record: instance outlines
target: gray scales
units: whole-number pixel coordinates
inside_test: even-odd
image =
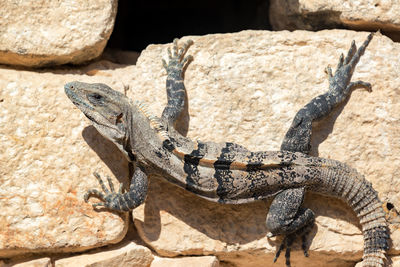
[[[374,35],[370,34],[358,50],[353,40],[346,57],[341,55],[335,73],[328,66],[329,88],[327,92],[313,99],[297,113],[283,141],[280,151],[265,151],[253,152],[237,144],[193,141],[183,136],[174,129],[177,119],[183,110],[185,102],[185,90],[183,78],[184,69],[192,58],[185,55],[192,41],[188,41],[180,47],[175,39],[172,50],[168,49],[168,62],[162,61],[167,72],[166,89],[168,102],[160,118],[152,115],[144,103],[135,102],[104,84],[89,84],[75,81],[65,84],[65,91],[69,98],[86,116],[100,133],[115,144],[127,158],[133,170],[129,192],[123,192],[121,184],[117,193],[108,177],[109,190],[104,184],[100,176],[95,173],[103,192],[96,189],[89,190],[85,196],[85,202],[91,195],[101,198],[104,202],[94,203],[93,207],[103,207],[117,211],[129,211],[143,203],[147,193],[149,175],[158,174],[174,184],[210,201],[233,204],[246,203],[262,199],[273,198],[266,220],[266,224],[269,231],[268,238],[279,234],[284,237],[275,257],[274,262],[285,248],[286,265],[290,267],[290,250],[295,237],[301,238],[304,255],[308,256],[306,244],[306,237],[314,224],[315,215],[312,210],[302,206],[305,192],[309,191],[342,199],[354,210],[360,221],[364,238],[363,266],[384,266],[390,238],[384,212],[376,191],[364,177],[354,169],[338,161],[309,156],[312,128],[312,122],[328,115],[334,107],[343,102],[355,87],[363,87],[371,91],[371,84],[361,81],[350,82],[357,63]]]

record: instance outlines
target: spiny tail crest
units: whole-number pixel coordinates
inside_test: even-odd
[[[334,195],[344,198],[356,213],[361,225],[364,238],[364,244],[363,267],[382,267],[386,258],[386,252],[389,248],[389,239],[390,241],[389,231],[385,217],[385,214],[382,208],[382,204],[378,197],[377,193],[373,188],[371,183],[364,178],[364,176],[349,168],[350,169],[327,169],[329,180],[331,180],[327,186],[331,188]]]

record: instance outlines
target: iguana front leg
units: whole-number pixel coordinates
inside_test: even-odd
[[[136,166],[131,181],[129,192],[122,193],[122,184],[121,184],[118,192],[115,192],[112,182],[110,177],[107,178],[109,184],[110,190],[108,190],[104,183],[99,174],[95,173],[94,174],[98,181],[103,191],[103,192],[96,189],[92,189],[88,190],[84,197],[85,202],[88,202],[89,197],[92,195],[98,197],[103,200],[103,202],[99,202],[92,205],[94,207],[105,207],[117,211],[128,211],[133,209],[143,203],[145,199],[147,194],[148,184],[148,180],[147,176],[144,171],[140,166]]]
[[[370,34],[359,49],[357,50],[354,40],[345,59],[342,53],[334,76],[330,67],[326,69],[329,76],[329,91],[313,99],[301,109],[297,113],[289,129],[286,134],[281,146],[281,150],[296,152],[309,153],[311,146],[312,122],[328,115],[332,111],[334,107],[343,102],[349,95],[352,89],[358,86],[364,87],[371,91],[371,84],[361,81],[351,82],[351,78],[357,63],[374,35]],[[286,265],[290,267],[290,251],[294,238],[298,236],[302,238],[302,246],[305,256],[308,256],[306,244],[306,237],[313,225],[315,218],[314,214],[310,209],[301,207],[304,198],[305,188],[297,188],[285,190],[279,193],[272,202],[266,219],[267,227],[271,232],[268,237],[276,235],[284,235],[284,239],[277,251],[274,261],[278,258],[282,249],[286,248]]]
[[[162,120],[168,125],[173,125],[182,111],[184,107],[185,103],[185,90],[184,81],[183,77],[184,69],[188,63],[192,60],[192,56],[189,55],[185,57],[184,56],[187,51],[189,46],[193,44],[192,40],[186,41],[180,49],[178,46],[178,39],[174,39],[172,51],[168,48],[168,63],[162,59],[163,65],[167,72],[166,88],[167,94],[167,104],[162,114]]]

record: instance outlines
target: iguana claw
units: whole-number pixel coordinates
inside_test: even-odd
[[[170,48],[168,48],[168,64],[163,58],[162,62],[164,67],[168,72],[169,67],[170,68],[178,67],[178,69],[181,69],[185,67],[188,62],[193,60],[193,57],[190,55],[184,57],[188,49],[193,43],[193,41],[189,39],[179,48],[178,43],[178,39],[174,39],[173,44],[172,53]]]
[[[92,204],[93,207],[110,207],[116,198],[117,198],[122,194],[123,184],[120,184],[118,192],[115,192],[114,186],[109,176],[107,176],[107,180],[110,188],[110,190],[106,187],[100,175],[96,172],[92,173],[97,179],[103,191],[104,192],[100,192],[98,189],[89,189],[85,195],[84,194],[84,198],[85,202],[88,202],[89,197],[92,195],[97,197],[103,200],[103,202],[100,202]]]
[[[291,247],[296,237],[301,237],[302,243],[302,249],[305,257],[309,257],[307,245],[306,243],[307,237],[313,226],[313,223],[307,225],[293,233],[284,236],[284,237],[274,257],[273,262],[276,262],[280,255],[280,254],[285,247],[286,249],[285,253],[286,265],[287,267],[291,266],[290,263],[290,259]],[[275,236],[273,233],[268,233],[267,236],[269,238]]]

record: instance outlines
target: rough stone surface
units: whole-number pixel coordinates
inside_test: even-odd
[[[19,65],[33,67],[71,63],[78,64],[97,57],[101,54],[113,29],[117,8],[118,1],[114,0],[67,1],[45,0],[29,0],[25,1],[2,1],[0,12],[0,64]]]
[[[274,30],[293,30],[297,29],[316,30],[327,28],[338,27],[343,26],[354,29],[372,30],[376,30],[380,29],[388,31],[400,32],[400,1],[377,0],[355,1],[331,0],[302,0],[288,1],[270,0],[270,22]]]
[[[215,254],[221,261],[229,262],[238,266],[265,266],[266,261],[271,263],[280,239],[273,239],[269,241],[265,236],[267,232],[265,225],[265,218],[269,207],[266,203],[260,202],[244,205],[222,205],[211,203],[194,196],[163,181],[153,179],[151,185],[147,201],[145,207],[134,211],[135,223],[143,240],[154,248],[159,255],[167,256]],[[298,243],[296,243],[292,255],[293,262],[298,266],[352,266],[356,260],[361,258],[363,241],[356,224],[357,220],[354,214],[341,202],[327,198],[308,195],[305,204],[318,214],[317,226],[311,233],[312,238],[309,258],[305,258]],[[284,257],[277,261],[278,266],[284,266]]]
[[[36,259],[27,261],[19,262],[20,263],[12,262],[3,266],[5,267],[44,267],[48,267],[52,266],[51,259],[51,258],[46,257],[44,258]],[[1,263],[0,266],[2,266]]]
[[[116,186],[121,181],[127,188],[127,164],[114,146],[99,135],[80,111],[73,106],[65,95],[62,87],[67,81],[103,82],[120,92],[127,88],[129,97],[147,102],[156,115],[160,115],[166,102],[165,85],[166,74],[159,59],[166,54],[166,45],[154,45],[142,52],[136,66],[117,65],[102,61],[83,68],[59,70],[20,71],[4,68],[0,69],[0,141],[3,148],[0,152],[0,208],[0,257],[7,257],[28,252],[50,252],[79,251],[120,241],[126,233],[128,216],[105,211],[95,212],[89,204],[83,202],[83,195],[88,188],[99,187],[91,173],[96,170],[103,175],[110,174]],[[188,126],[188,136],[194,139],[221,141],[234,141],[254,150],[277,150],[296,111],[313,97],[325,91],[328,83],[324,69],[328,63],[335,67],[341,52],[346,52],[353,38],[359,45],[367,35],[350,31],[287,32],[245,31],[240,33],[194,37],[195,43],[189,51],[195,58],[186,71],[190,120]],[[340,160],[356,168],[372,182],[382,200],[393,204],[395,210],[400,208],[399,179],[400,161],[397,155],[400,148],[399,113],[400,78],[398,74],[400,45],[380,36],[375,36],[355,71],[354,80],[362,79],[373,84],[373,93],[356,90],[343,109],[339,108],[328,118],[315,126],[312,154]],[[142,238],[161,256],[194,255],[217,255],[224,264],[242,266],[262,266],[271,261],[278,242],[266,238],[265,220],[268,204],[261,202],[235,206],[210,203],[151,176],[150,190],[146,203],[134,211],[135,223]],[[317,223],[309,240],[311,244],[310,258],[304,258],[300,251],[293,251],[293,262],[300,266],[352,266],[362,256],[362,241],[356,217],[345,204],[337,200],[308,194],[305,204],[318,214]],[[400,237],[399,224],[392,224],[393,254],[400,253]],[[277,267],[284,264],[283,257],[278,260]]]
[[[278,150],[283,137],[297,111],[313,97],[326,91],[328,86],[327,74],[323,71],[327,65],[336,66],[340,53],[346,53],[353,38],[359,46],[368,34],[349,31],[325,31],[314,33],[300,31],[279,33],[248,31],[235,34],[213,35],[193,38],[196,43],[189,49],[195,60],[187,68],[185,76],[188,93],[190,120],[188,134],[193,139],[236,142],[254,150]],[[397,152],[400,148],[399,121],[400,78],[397,71],[400,66],[399,53],[400,46],[387,38],[377,35],[371,43],[356,69],[353,80],[361,79],[373,83],[373,92],[369,93],[364,90],[355,90],[346,105],[336,109],[333,115],[315,126],[311,154],[346,162],[360,171],[373,183],[383,201],[392,203],[398,209],[400,205],[399,183],[400,163]],[[208,202],[158,179],[152,179],[146,204],[133,212],[135,223],[142,238],[159,254],[165,256],[215,254],[220,260],[243,266],[265,266],[265,262],[271,262],[279,242],[267,240],[265,222],[268,205],[262,202],[236,206],[222,205]],[[357,218],[345,204],[338,200],[309,194],[305,204],[317,213],[317,222],[310,239],[310,258],[304,258],[301,251],[293,251],[293,262],[300,266],[351,266],[362,258],[363,242]],[[166,46],[149,46],[141,55],[136,65],[141,78],[134,81],[130,95],[148,102],[152,111],[159,115],[166,100],[164,91],[165,73],[158,58],[165,55]],[[394,239],[394,253],[398,253],[400,247],[399,239]],[[395,236],[399,224],[391,226]],[[284,264],[284,256],[278,260],[280,266]]]
[[[150,267],[200,267],[198,266],[205,267],[219,267],[219,262],[216,256],[201,256],[199,257],[193,257],[171,258],[167,258],[155,257],[155,258],[151,264]]]
[[[396,257],[392,257],[391,259],[392,263],[392,267],[400,267],[400,257],[398,256]]]
[[[88,254],[85,254],[62,259],[55,261],[55,267],[81,266],[84,267],[116,267],[120,266],[139,267],[145,267],[150,266],[150,264],[153,260],[153,256],[150,250],[146,247],[138,245],[133,242],[128,242],[110,250]]]
[[[112,144],[101,137],[93,127],[89,126],[88,120],[77,110],[64,93],[63,86],[66,82],[77,80],[108,83],[115,88],[123,88],[121,82],[111,77],[111,72],[119,76],[124,67],[113,71],[96,71],[100,69],[115,69],[114,65],[108,63],[103,66],[90,67],[85,69],[50,71],[20,71],[4,68],[0,69],[0,141],[2,145],[0,152],[0,208],[0,257],[7,257],[28,252],[48,252],[79,251],[111,243],[119,242],[125,235],[127,228],[127,214],[94,211],[91,205],[83,202],[83,194],[90,188],[100,188],[92,173],[97,170],[100,174],[118,177],[112,181],[116,184],[123,182],[127,184],[128,171],[127,162],[120,159],[124,157]]]

